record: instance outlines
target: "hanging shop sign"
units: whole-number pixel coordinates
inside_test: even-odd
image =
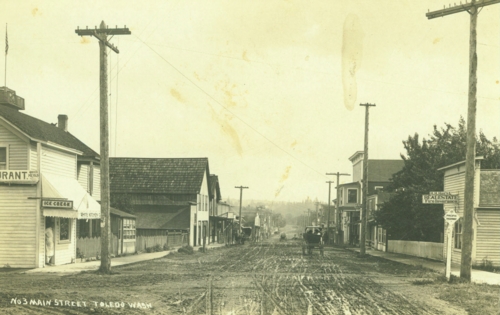
[[[42,207],[54,208],[65,209],[73,209],[73,201],[69,200],[51,199],[43,199],[42,202]]]
[[[454,204],[458,203],[458,194],[452,194],[449,192],[440,191],[442,192],[431,192],[427,195],[422,195],[422,203],[425,204]]]
[[[26,170],[0,170],[0,183],[4,183],[27,184],[34,184],[38,183],[40,177],[38,171]]]

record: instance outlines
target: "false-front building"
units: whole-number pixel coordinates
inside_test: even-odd
[[[0,267],[25,268],[43,267],[46,263],[58,265],[70,263],[76,259],[76,232],[77,220],[86,220],[100,217],[100,205],[85,188],[89,185],[89,173],[99,179],[99,155],[68,132],[68,116],[58,115],[58,125],[45,122],[20,112],[24,109],[24,100],[6,87],[0,87]],[[99,180],[93,186],[99,188]],[[92,169],[92,172],[82,171]]]

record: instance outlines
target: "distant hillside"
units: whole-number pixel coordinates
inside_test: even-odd
[[[291,222],[291,218],[293,218],[304,214],[308,209],[312,210],[316,210],[316,205],[317,199],[313,200],[309,198],[305,200],[300,202],[290,202],[261,200],[257,200],[243,201],[243,208],[255,208],[259,206],[262,206],[272,210],[275,213],[279,213],[288,221],[286,222]],[[239,207],[239,200],[231,200],[229,201],[234,211],[238,211]]]

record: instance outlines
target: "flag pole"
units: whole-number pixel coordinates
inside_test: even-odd
[[[7,22],[6,24],[6,29],[5,46],[5,57],[4,76],[4,84],[5,88],[7,86],[6,83],[7,64],[7,60],[8,48],[9,48],[8,43],[7,26]]]

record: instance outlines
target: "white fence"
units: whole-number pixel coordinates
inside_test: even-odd
[[[443,261],[443,243],[426,242],[410,241],[392,240],[388,240],[388,252],[398,253],[408,255]]]
[[[136,250],[142,252],[146,251],[147,248],[156,246],[158,245],[162,247],[166,245],[170,247],[188,245],[188,234],[185,232],[169,232],[165,235],[154,235],[148,236],[138,235],[136,238]]]
[[[83,254],[85,258],[100,256],[101,252],[101,241],[100,237],[87,238],[77,238],[77,247],[79,252]],[[120,253],[119,246],[120,246],[118,238],[113,234],[111,234],[110,245],[111,243],[110,253],[116,255]]]

